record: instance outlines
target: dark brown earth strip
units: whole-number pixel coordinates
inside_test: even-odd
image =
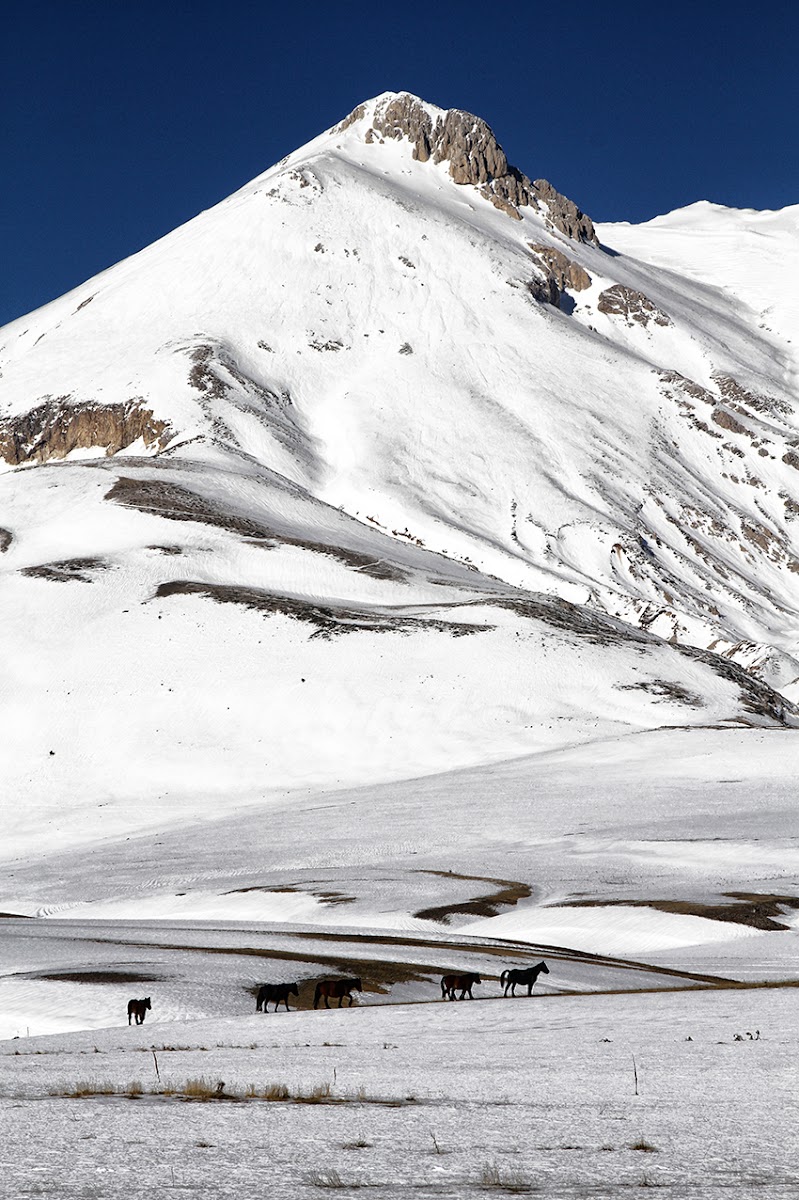
[[[642,907],[673,914],[690,915],[718,921],[740,924],[763,930],[776,931],[786,931],[792,927],[774,918],[783,917],[782,908],[799,909],[799,897],[794,896],[741,893],[724,893],[736,902],[712,904],[690,901],[664,900],[580,900],[563,902],[560,907]]]
[[[105,499],[171,520],[196,522],[216,527],[252,540],[258,545],[271,549],[280,545],[296,547],[332,558],[353,569],[378,579],[404,581],[409,578],[408,572],[397,564],[347,547],[313,541],[278,531],[262,520],[243,516],[225,508],[178,484],[123,476],[119,478],[106,494]]]
[[[156,599],[177,595],[198,595],[220,603],[232,603],[270,615],[283,615],[315,626],[317,631],[313,636],[328,637],[355,631],[401,633],[432,630],[458,637],[487,631],[491,626],[465,624],[406,614],[400,611],[370,609],[315,603],[255,588],[191,581],[173,581],[160,584],[155,593]]]
[[[471,880],[497,885],[497,889],[488,894],[452,904],[428,907],[412,914],[417,918],[437,921],[447,925],[451,916],[458,915],[482,917],[494,917],[505,907],[515,906],[520,900],[529,898],[534,890],[528,885],[520,882],[486,877],[468,876],[438,871],[425,871],[424,873],[452,879]]]
[[[73,982],[83,984],[159,983],[165,982],[163,976],[133,972],[109,970],[105,971],[70,971],[29,974],[25,977],[41,980],[61,982]]]
[[[456,953],[498,957],[508,959],[539,960],[542,956],[551,959],[635,971],[715,986],[728,986],[737,982],[728,978],[650,965],[629,960],[607,958],[545,945],[520,947],[516,944],[486,946],[469,943],[438,943],[417,939],[387,938],[362,935],[342,937],[332,934],[292,934],[287,936],[346,942],[361,941],[365,943],[415,946],[439,951],[443,957]],[[132,942],[108,938],[92,938],[93,943],[136,947],[140,949],[176,951],[250,957],[310,964],[330,965],[337,973],[349,975],[374,967],[379,976],[385,967],[399,972],[396,983],[403,972],[412,971],[427,977],[459,969],[451,960],[442,966],[379,959],[375,960],[343,955],[304,954],[297,951],[247,947],[215,947],[160,943]],[[485,978],[498,979],[498,975],[485,974]]]

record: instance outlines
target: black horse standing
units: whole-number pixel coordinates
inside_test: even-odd
[[[146,1011],[151,1009],[151,999],[149,997],[141,999],[130,999],[127,1006],[128,1022],[130,1026],[131,1018],[135,1018],[135,1024],[139,1025],[144,1023]]]
[[[528,996],[532,996],[532,990],[540,973],[550,973],[546,963],[542,961],[536,965],[525,969],[509,969],[502,972],[500,979],[500,984],[504,989],[504,994],[507,998],[509,988],[512,996],[515,996],[515,988],[518,984],[528,986]]]
[[[261,986],[257,995],[257,1012],[268,1012],[268,1002],[275,1001],[275,1012],[281,1002],[285,1003],[286,1011],[290,1011],[287,997],[291,994],[299,996],[298,983],[287,983],[285,984],[265,984]]]

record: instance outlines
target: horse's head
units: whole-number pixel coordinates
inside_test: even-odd
[[[363,991],[361,980],[360,978],[356,978],[352,980],[352,984],[353,988],[358,990],[359,992]]]
[[[548,968],[545,962],[542,962],[540,965],[541,972],[544,973],[550,973]]]
[[[478,984],[482,983],[481,976],[480,978],[479,974],[474,974],[473,977],[473,983]]]
[[[151,1000],[149,996],[143,1000],[143,1007],[148,1010],[152,1009],[151,1008]]]
[[[293,994],[297,996],[299,995],[298,984],[296,983],[291,983],[288,988],[289,994]]]

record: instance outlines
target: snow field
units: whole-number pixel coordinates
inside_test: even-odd
[[[3,1194],[34,1184],[62,1195],[112,1197],[179,1188],[188,1194],[234,1196],[244,1188],[265,1188],[303,1200],[340,1179],[344,1195],[366,1185],[388,1196],[497,1195],[497,1182],[539,1188],[552,1197],[617,1197],[632,1187],[663,1185],[676,1197],[784,1196],[799,1184],[794,1084],[797,1062],[792,990],[736,991],[504,1000],[288,1014],[121,1029],[3,1043],[0,1049],[0,1086],[5,1122]],[[293,1095],[329,1090],[332,1104],[141,1097],[60,1098],[75,1088],[180,1089],[193,1078],[233,1096],[283,1083]]]

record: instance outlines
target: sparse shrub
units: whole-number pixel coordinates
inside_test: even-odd
[[[194,1079],[189,1079],[180,1090],[180,1094],[193,1099],[210,1099],[224,1095],[224,1085],[222,1081],[212,1081],[206,1077],[199,1077]]]
[[[520,1171],[502,1171],[496,1163],[487,1163],[482,1169],[480,1182],[483,1188],[515,1194],[531,1193],[534,1189],[532,1183]]]
[[[307,1182],[313,1186],[320,1188],[326,1188],[335,1189],[344,1188],[345,1186],[338,1172],[335,1169],[329,1168],[318,1171],[315,1170],[310,1172],[307,1177]]]
[[[359,1149],[370,1148],[373,1144],[362,1138],[360,1138],[351,1142],[343,1143],[341,1148],[348,1149]]]
[[[658,1148],[646,1140],[642,1136],[637,1141],[631,1144],[629,1148],[633,1150],[650,1153],[657,1152]]]

